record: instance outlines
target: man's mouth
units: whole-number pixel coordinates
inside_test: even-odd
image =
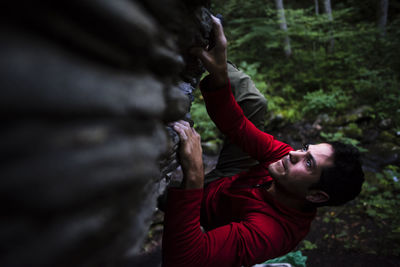
[[[286,172],[287,168],[286,163],[288,162],[286,162],[288,158],[288,156],[286,156],[282,158],[281,161],[283,167]]]

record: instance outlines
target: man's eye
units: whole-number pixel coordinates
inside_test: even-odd
[[[302,148],[302,152],[303,150],[304,152],[308,150],[309,144],[303,144]]]
[[[312,164],[311,160],[309,158],[308,160],[307,158],[306,163],[307,168],[311,168]]]

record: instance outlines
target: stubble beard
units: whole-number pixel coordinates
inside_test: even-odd
[[[282,181],[279,180],[285,179],[288,175],[289,168],[288,170],[289,163],[289,159],[288,155],[285,156],[280,159],[281,160],[276,161],[268,166],[268,169],[270,176],[274,178],[274,180],[278,182],[278,183]]]

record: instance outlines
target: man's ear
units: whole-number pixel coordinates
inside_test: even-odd
[[[319,190],[311,190],[307,196],[305,197],[309,202],[316,203],[320,203],[325,202],[329,200],[329,196],[326,192]]]

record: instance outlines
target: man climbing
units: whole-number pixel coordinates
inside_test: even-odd
[[[221,152],[216,169],[204,178],[200,137],[190,125],[182,120],[173,124],[181,139],[180,156],[184,177],[181,188],[169,188],[165,218],[163,244],[163,266],[250,266],[288,253],[306,236],[317,207],[328,205],[340,205],[355,198],[359,193],[364,179],[358,152],[354,147],[335,142],[304,146],[297,150],[258,129],[263,126],[263,117],[265,110],[265,100],[255,88],[249,78],[227,62],[226,53],[226,40],[219,19],[213,18],[216,41],[215,47],[208,51],[200,48],[194,50],[210,74],[201,82],[200,87],[210,116],[220,130],[229,139]],[[239,148],[246,153],[239,152]]]

